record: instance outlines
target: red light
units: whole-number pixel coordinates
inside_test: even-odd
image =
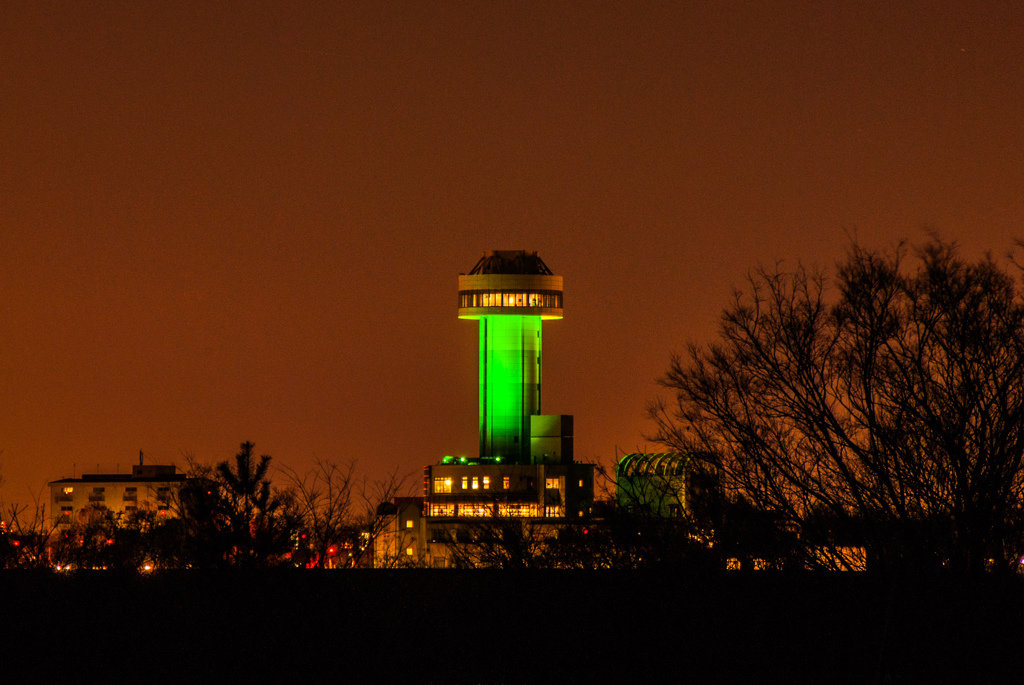
[[[14,540],[13,542],[13,546],[18,547],[16,546],[20,546],[20,541],[18,540]]]
[[[111,538],[109,538],[106,540],[106,544],[108,545],[112,545],[114,542],[115,541]]]
[[[583,534],[585,535],[589,534],[589,530],[586,528],[583,529]]]
[[[335,554],[336,552],[336,548],[332,546],[333,547],[329,547],[328,552],[330,554]]]

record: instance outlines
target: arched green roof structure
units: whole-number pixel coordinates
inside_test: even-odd
[[[689,455],[677,452],[669,452],[667,453],[632,453],[623,455],[616,467],[616,475],[630,477],[637,476],[683,476],[689,459]]]

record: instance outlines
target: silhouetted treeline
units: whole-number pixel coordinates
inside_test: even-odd
[[[718,339],[675,358],[662,384],[674,393],[674,401],[653,408],[662,443],[693,456],[690,469],[715,480],[729,502],[775,520],[774,530],[789,534],[788,549],[803,565],[847,568],[851,541],[863,550],[869,565],[890,570],[1014,571],[1024,556],[1024,306],[1020,267],[1013,261],[1005,268],[988,256],[972,263],[959,255],[956,246],[934,238],[912,251],[902,245],[883,253],[854,244],[832,274],[804,267],[757,269],[723,315]]]
[[[376,483],[354,478],[355,462],[342,465],[318,459],[313,470],[301,477],[293,472],[280,473],[282,484],[273,484],[270,455],[255,456],[253,442],[244,442],[234,459],[209,466],[190,461],[186,479],[172,493],[167,514],[149,508],[116,513],[100,504],[82,508],[69,524],[45,517],[40,506],[26,517],[24,508],[10,507],[7,528],[0,536],[0,567],[11,569],[52,568],[65,571],[98,569],[136,571],[167,569],[268,568],[273,567],[355,567],[369,564],[368,552],[381,527],[375,509],[398,492],[404,481],[394,475]]]

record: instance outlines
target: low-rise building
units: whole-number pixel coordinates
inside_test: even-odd
[[[172,507],[176,491],[186,479],[185,474],[179,473],[174,465],[133,465],[131,474],[85,474],[77,478],[66,478],[50,482],[50,508],[52,524],[56,527],[68,526],[76,522],[82,509],[103,507],[115,513],[127,514],[136,511],[152,511],[160,515],[174,515]]]
[[[424,467],[424,497],[397,498],[385,515],[395,517],[386,521],[375,544],[374,559],[377,567],[414,565],[441,568],[456,565],[455,558],[485,530],[503,523],[521,522],[540,535],[555,534],[561,526],[590,517],[593,507],[594,465],[581,463],[522,465],[443,463]]]

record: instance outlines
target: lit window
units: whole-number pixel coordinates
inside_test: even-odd
[[[582,487],[584,486],[584,482],[581,478],[579,481],[579,487],[583,488]]]
[[[73,493],[73,487],[64,487],[63,490],[63,494],[67,495]]]
[[[505,517],[532,517],[537,516],[538,506],[536,503],[509,503],[509,504],[499,504],[499,515]]]
[[[487,490],[488,488],[489,490],[490,481],[489,476],[483,476],[482,479],[483,489]]]
[[[728,558],[726,562],[726,569],[731,571],[740,570],[741,567],[740,560],[736,558]]]
[[[504,478],[503,476],[503,489],[507,489],[506,490],[510,488],[510,478],[509,476],[505,476]]]
[[[482,517],[491,516],[492,509],[490,504],[482,503],[463,503],[459,505],[459,515],[466,517]]]
[[[468,477],[463,475],[462,480],[462,489],[468,489]]]
[[[413,547],[409,547],[405,549],[407,557],[408,556],[413,556],[414,554],[414,549]]]
[[[413,528],[413,520],[409,519],[410,520],[406,520],[406,528]]]
[[[434,503],[430,505],[429,512],[429,516],[444,517],[449,517],[454,516],[455,510],[455,504],[440,504]]]
[[[551,478],[545,478],[545,489],[560,489],[560,477],[555,477]]]
[[[434,477],[434,493],[450,493],[452,490],[452,477]]]
[[[479,489],[479,481],[478,477],[473,477],[472,480],[472,489],[477,490],[475,489]]]

